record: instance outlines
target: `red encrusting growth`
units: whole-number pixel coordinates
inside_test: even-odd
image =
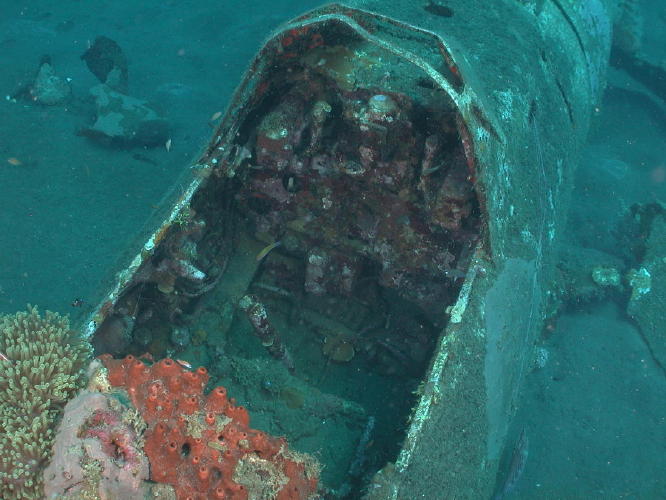
[[[207,396],[202,393],[210,376],[203,366],[191,372],[169,358],[150,365],[131,355],[117,361],[107,354],[99,358],[108,370],[108,380],[112,386],[125,388],[132,402],[147,424],[144,450],[150,462],[150,480],[173,485],[179,500],[228,499],[246,500],[253,491],[266,491],[267,484],[273,488],[276,500],[294,500],[307,499],[316,493],[318,478],[317,465],[305,456],[289,451],[285,439],[273,437],[249,427],[249,416],[246,410],[228,398],[224,387],[216,387]]]

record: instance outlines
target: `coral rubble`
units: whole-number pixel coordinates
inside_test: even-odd
[[[87,346],[75,340],[67,318],[48,311],[41,317],[36,307],[29,307],[28,311],[0,317],[0,351],[5,355],[0,362],[0,467],[0,497],[4,500],[42,498],[42,468],[49,459],[53,440],[55,423],[68,400],[81,386],[84,378],[83,367],[89,353]]]
[[[96,102],[96,115],[95,120],[91,127],[80,129],[78,134],[107,145],[122,147],[154,147],[164,145],[169,137],[169,124],[147,102],[116,91],[106,84],[99,84],[89,90]]]
[[[48,57],[44,57],[39,69],[31,90],[33,100],[44,105],[54,105],[61,104],[67,101],[71,94],[71,86],[67,80],[57,75]]]
[[[98,36],[90,47],[81,55],[81,59],[85,62],[91,72],[103,83],[120,92],[126,93],[128,86],[128,69],[127,58],[118,43],[108,37],[102,36]]]

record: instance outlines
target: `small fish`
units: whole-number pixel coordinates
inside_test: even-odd
[[[1,352],[0,353],[0,360],[8,362],[12,362],[11,361],[6,355]]]
[[[443,273],[447,276],[446,277],[456,281],[459,279],[463,279],[465,278],[467,273],[463,270],[456,268],[452,268],[447,270]]]
[[[144,155],[139,153],[132,154],[132,158],[138,161],[152,165],[157,166],[158,162]]]
[[[15,157],[9,157],[11,158],[7,158],[7,163],[8,163],[13,166],[18,166],[22,165],[22,161]]]
[[[281,245],[281,241],[277,240],[263,248],[257,255],[256,257],[256,261],[258,262],[265,258],[268,254],[270,252],[275,248]]]
[[[442,165],[441,164],[433,167],[427,168],[422,171],[422,175],[425,176],[429,175],[441,169]]]
[[[183,360],[177,359],[176,362],[181,366],[187,369],[192,369],[192,365],[188,362]]]
[[[81,307],[83,306],[85,302],[83,299],[79,298],[75,298],[71,303],[70,305],[73,307]]]
[[[222,115],[223,113],[220,111],[216,111],[209,119],[208,124],[210,128],[215,128],[219,119]]]
[[[172,139],[170,138],[166,141],[165,146],[165,148],[167,152],[170,152],[172,145]]]

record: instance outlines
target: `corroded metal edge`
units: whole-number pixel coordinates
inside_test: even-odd
[[[117,274],[115,284],[111,290],[91,313],[83,328],[83,336],[87,339],[91,338],[101,323],[104,321],[128,283],[133,279],[134,275],[141,265],[153,255],[156,248],[183,211],[188,207],[193,196],[203,182],[204,178],[195,178],[176,202],[165,221],[152,233],[140,250],[131,261],[129,265]],[[194,164],[189,168],[210,169],[211,165]]]
[[[442,331],[437,347],[436,355],[423,381],[423,388],[418,402],[412,411],[410,425],[404,442],[396,463],[397,472],[404,472],[407,468],[413,455],[414,450],[421,436],[422,429],[429,417],[432,406],[440,402],[441,392],[440,387],[449,355],[448,346],[451,342],[453,333],[448,332],[448,325]],[[449,325],[462,322],[470,297],[472,289],[478,277],[486,275],[484,252],[481,241],[476,247],[469,271],[466,276],[457,300],[449,311],[451,319]]]

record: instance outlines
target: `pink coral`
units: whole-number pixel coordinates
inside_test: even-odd
[[[113,396],[97,392],[83,391],[68,403],[57,434],[53,450],[53,459],[44,472],[45,494],[47,499],[85,498],[89,496],[93,498],[116,500],[143,498],[151,492],[151,485],[147,481],[149,474],[148,459],[141,449],[138,435],[141,425],[140,420],[131,425],[133,414]]]

